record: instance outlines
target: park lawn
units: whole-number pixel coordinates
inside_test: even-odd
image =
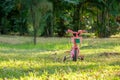
[[[79,60],[76,61],[78,62],[74,62],[70,59],[69,58],[66,62],[62,62],[64,55],[68,55],[68,53],[64,53],[71,48],[70,39],[68,38],[37,38],[37,45],[34,46],[32,41],[32,37],[27,37],[9,36],[0,36],[0,80],[120,80],[120,38],[105,38],[101,39],[97,38],[85,38],[81,46],[81,51],[80,49],[81,54],[85,56],[85,58],[83,61]]]

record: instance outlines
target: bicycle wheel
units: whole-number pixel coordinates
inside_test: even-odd
[[[66,56],[64,56],[63,61],[64,63],[66,60]]]
[[[78,49],[75,49],[74,52],[73,61],[77,61],[78,50],[77,52]]]

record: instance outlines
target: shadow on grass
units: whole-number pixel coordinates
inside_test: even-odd
[[[1,73],[0,78],[4,78],[2,79],[6,78],[10,79],[14,78],[18,78],[19,79],[21,77],[29,76],[29,73],[32,73],[37,75],[38,76],[45,75],[45,71],[46,72],[50,75],[55,74],[59,74],[72,72],[75,73],[73,72],[86,71],[86,73],[89,69],[91,71],[99,67],[97,66],[99,65],[91,65],[93,64],[87,65],[79,65],[76,63],[75,65],[74,61],[72,65],[72,63],[70,64],[66,64],[52,65],[47,65],[43,67],[39,67],[35,68],[30,67],[26,69],[27,68],[24,68],[20,67],[22,68],[9,67],[5,67],[1,69],[0,70],[0,75]]]
[[[73,72],[73,73],[77,72],[81,72],[81,71],[85,72],[90,71],[99,70],[99,66],[101,65],[101,67],[103,62],[109,66],[115,66],[120,64],[120,62],[115,60],[115,59],[119,59],[119,57],[120,55],[112,55],[114,54],[107,56],[103,54],[105,53],[99,53],[97,54],[93,53],[95,54],[90,54],[85,56],[85,60],[81,62],[73,62],[71,61],[63,63],[58,62],[54,62],[52,57],[51,59],[50,57],[47,53],[47,55],[45,58],[45,54],[37,55],[34,57],[30,57],[31,54],[27,55],[16,55],[15,57],[15,55],[11,57],[10,55],[11,60],[15,60],[13,59],[20,61],[18,60],[28,61],[29,64],[29,60],[38,62],[39,63],[40,63],[39,60],[40,62],[43,58],[44,62],[43,61],[42,65],[37,64],[38,65],[40,66],[34,67],[31,66],[36,65],[34,64],[29,65],[25,67],[22,67],[22,64],[21,67],[1,67],[0,70],[0,78],[7,78],[11,79],[15,78],[19,79],[21,77],[30,76],[29,73],[32,73],[37,75],[38,76],[45,75],[45,71],[46,72],[49,74],[47,75],[58,74]],[[110,62],[107,61],[109,58]],[[99,63],[101,64],[96,64]],[[7,56],[6,58],[8,58]],[[113,58],[113,62],[112,60]],[[51,64],[50,62],[51,60]],[[93,63],[95,64],[92,64]]]
[[[82,46],[81,49],[111,49],[115,47],[116,46],[120,46],[120,43],[116,43],[113,42],[109,43],[102,43],[90,44],[87,46]]]
[[[92,53],[94,54],[88,54],[85,56],[85,60],[88,62],[92,62],[97,63],[101,65],[110,66],[115,67],[116,66],[120,66],[120,52],[103,52],[101,53],[96,53],[98,54]]]
[[[116,65],[120,66],[120,61],[115,61],[109,64],[111,66],[116,66]]]

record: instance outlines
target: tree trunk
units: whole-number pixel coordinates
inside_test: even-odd
[[[47,21],[47,36],[49,36],[49,37],[53,35],[53,29],[52,31],[53,27],[53,24],[52,15],[48,15],[50,16],[48,17],[46,23]],[[51,10],[49,13],[50,14],[52,14]]]
[[[34,32],[34,45],[36,45],[36,35],[37,31],[36,33],[37,29],[36,31],[35,19],[35,13],[33,9],[33,5],[32,2],[30,8],[31,6],[31,13],[33,26]],[[33,0],[32,1],[33,3]]]
[[[108,24],[107,17],[107,10],[105,6],[102,6],[102,9],[100,13],[97,12],[97,26],[96,30],[97,32],[97,36],[102,38],[110,36],[109,35],[108,29],[108,25],[107,22]]]
[[[58,29],[58,35],[59,37],[63,37],[65,35],[65,31],[63,30],[67,30],[64,24],[64,18],[63,20],[60,16],[59,18],[59,22],[58,23],[60,27],[58,27],[59,31]]]

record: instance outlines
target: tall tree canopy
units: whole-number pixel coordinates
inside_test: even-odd
[[[0,0],[0,34],[7,34],[26,35],[34,35],[34,43],[35,43],[36,36],[64,36],[65,34],[65,30],[69,29],[68,28],[72,29],[76,31],[79,29],[85,29],[96,34],[96,36],[101,37],[109,37],[113,34],[115,34],[120,31],[120,27],[119,25],[120,19],[119,21],[120,11],[120,1],[118,0]]]

